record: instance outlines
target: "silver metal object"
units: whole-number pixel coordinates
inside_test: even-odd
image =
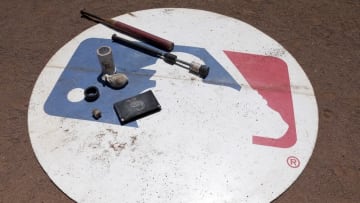
[[[102,70],[102,74],[108,74],[110,75],[115,73],[116,72],[116,68],[114,63],[112,53],[112,49],[108,46],[102,46],[97,49],[97,54]]]

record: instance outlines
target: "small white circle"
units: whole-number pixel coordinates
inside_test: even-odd
[[[84,99],[84,89],[80,88],[75,88],[71,90],[70,90],[67,95],[67,99],[71,102],[78,102]]]

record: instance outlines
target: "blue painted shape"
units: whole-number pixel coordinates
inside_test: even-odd
[[[119,124],[118,118],[113,108],[114,103],[133,96],[152,88],[156,86],[156,80],[149,79],[157,72],[153,70],[147,70],[146,67],[155,64],[158,59],[137,51],[115,43],[108,39],[90,38],[80,43],[60,77],[56,83],[45,104],[44,109],[47,114],[57,116],[85,120],[115,124]],[[124,88],[119,90],[115,90],[103,85],[98,79],[101,72],[101,68],[97,58],[96,51],[99,46],[111,46],[113,52],[114,60],[118,72],[125,72],[129,79],[129,84]],[[207,78],[203,81],[210,84],[223,85],[240,90],[240,86],[229,74],[205,49],[201,48],[182,46],[176,46],[174,51],[192,54],[202,59],[206,64],[210,66],[210,72]],[[83,100],[78,102],[72,102],[67,99],[67,95],[72,89],[77,88],[85,89],[90,86],[94,86],[98,87],[100,94],[99,99],[94,102],[87,102]],[[102,112],[102,117],[98,120],[92,119],[92,111],[95,107]],[[136,121],[126,124],[126,126],[138,127]]]

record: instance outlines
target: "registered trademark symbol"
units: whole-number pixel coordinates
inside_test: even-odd
[[[294,168],[298,168],[300,165],[300,161],[297,157],[293,156],[289,156],[287,159],[287,163],[290,167]]]

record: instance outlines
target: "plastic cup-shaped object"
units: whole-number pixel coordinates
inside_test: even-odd
[[[112,53],[112,49],[108,46],[103,46],[97,49],[97,51],[98,58],[102,69],[102,74],[108,74],[110,75],[115,73],[116,72],[116,68],[114,63]]]

